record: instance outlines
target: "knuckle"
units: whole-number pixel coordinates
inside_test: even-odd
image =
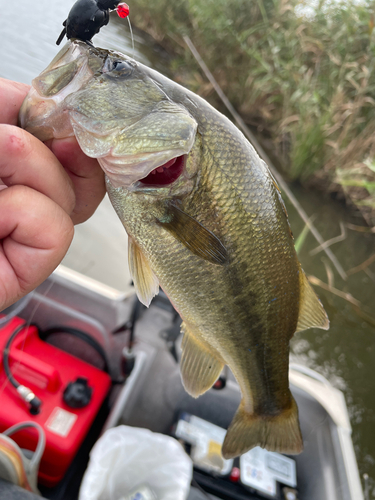
[[[51,226],[51,231],[54,235],[54,245],[58,252],[61,253],[60,258],[65,254],[69,247],[74,235],[74,227],[72,222],[68,214],[63,210],[59,207],[54,218],[53,223]]]
[[[64,192],[59,203],[59,204],[65,211],[67,213],[70,215],[74,211],[77,202],[73,184],[69,178],[68,177],[68,181],[65,187]]]
[[[16,126],[10,125],[3,125],[2,128],[3,128],[2,133],[4,144],[4,151],[6,151],[7,156],[16,159],[25,158],[30,154],[31,150],[30,140],[27,133],[23,130]]]

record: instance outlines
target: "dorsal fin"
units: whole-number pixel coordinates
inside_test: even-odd
[[[296,332],[315,327],[327,330],[329,329],[329,320],[326,312],[322,304],[309,283],[303,270],[300,267],[300,302],[298,322]]]
[[[138,245],[129,236],[128,241],[128,254],[129,268],[136,292],[139,299],[146,307],[148,307],[153,297],[159,293],[159,283],[146,258],[145,258]]]

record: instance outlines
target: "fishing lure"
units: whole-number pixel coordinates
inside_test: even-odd
[[[99,32],[102,27],[108,24],[110,11],[115,10],[121,18],[127,17],[129,13],[129,6],[125,3],[120,3],[120,0],[78,0],[71,9],[66,20],[62,23],[64,27],[56,43],[58,46],[66,35],[69,40],[74,38],[91,44],[91,40],[95,34]]]

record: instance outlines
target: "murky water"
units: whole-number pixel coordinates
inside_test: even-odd
[[[349,408],[353,430],[353,439],[361,474],[366,473],[375,478],[375,261],[367,269],[351,274],[345,282],[341,279],[322,251],[313,257],[309,254],[317,245],[313,237],[309,234],[300,252],[300,258],[306,272],[347,295],[343,298],[320,287],[315,288],[322,300],[331,320],[331,329],[327,332],[312,330],[296,335],[292,342],[292,352],[295,357],[323,374],[337,387],[344,391]],[[18,0],[14,2],[0,0],[0,76],[28,83],[47,66],[58,50],[55,43],[68,12],[75,0]],[[64,262],[68,266],[119,289],[125,289],[129,283],[126,250],[127,244],[125,232],[106,199],[92,219],[77,228],[74,242]],[[375,235],[356,231],[345,226],[349,224],[362,225],[361,220],[349,215],[342,206],[313,193],[294,188],[295,193],[308,214],[316,217],[314,223],[326,240],[341,234],[340,221],[346,228],[346,236],[344,241],[334,244],[331,248],[346,272],[360,265],[375,252]],[[127,21],[116,19],[95,38],[96,45],[108,48],[114,48],[132,55],[132,49]],[[135,57],[159,69],[160,59],[155,58],[152,48],[146,46],[140,38],[135,37]],[[299,235],[304,225],[295,210],[287,203],[291,223],[295,236]]]
[[[327,283],[332,280],[331,285],[336,289],[347,294],[345,299],[318,286],[313,287],[322,300],[331,322],[330,331],[310,330],[297,334],[292,341],[292,352],[296,359],[323,374],[338,388],[344,392],[348,406],[353,432],[353,440],[361,474],[366,473],[375,479],[375,395],[374,391],[375,371],[375,263],[371,264],[368,268],[349,275],[347,280],[343,281],[323,252],[311,257],[310,252],[319,245],[310,234],[306,240],[299,254],[304,269],[308,275],[312,275]],[[344,241],[332,245],[331,249],[344,269],[348,271],[365,262],[375,251],[375,235],[358,232],[345,226],[361,224],[361,220],[349,215],[343,206],[323,198],[319,194],[293,189],[303,207],[309,215],[315,215],[314,223],[326,241],[341,234],[340,222],[344,224],[346,236]],[[299,235],[304,225],[296,211],[286,202],[294,235]],[[359,302],[353,304],[352,298]],[[374,489],[375,483],[370,481]]]

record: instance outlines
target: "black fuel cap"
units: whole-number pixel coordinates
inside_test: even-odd
[[[63,398],[64,402],[71,408],[82,408],[88,405],[91,400],[92,396],[92,388],[88,386],[88,380],[85,378],[79,377],[74,381],[69,383],[65,390],[64,389]]]

